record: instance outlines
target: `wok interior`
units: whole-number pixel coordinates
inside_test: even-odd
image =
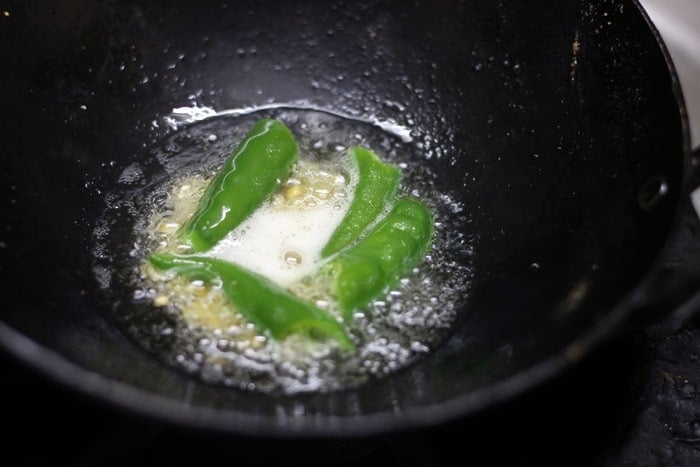
[[[238,417],[259,416],[270,425],[328,429],[340,418],[371,414],[403,415],[457,398],[465,401],[559,353],[595,328],[649,269],[666,239],[679,197],[683,151],[679,112],[664,59],[639,10],[628,2],[607,2],[596,7],[574,2],[319,2],[135,2],[24,2],[12,10],[1,30],[3,124],[8,134],[1,145],[5,230],[0,233],[3,282],[7,286],[1,319],[32,339],[87,370],[174,401],[168,409],[188,413],[198,406],[226,411],[229,428],[245,431]],[[460,222],[474,239],[474,285],[461,307],[460,323],[446,344],[408,369],[357,389],[328,394],[278,398],[204,384],[170,369],[128,339],[112,322],[92,269],[92,232],[121,171],[134,162],[150,163],[147,149],[168,131],[152,124],[178,107],[195,103],[223,109],[270,103],[314,106],[367,119],[391,120],[412,129],[413,142],[441,179],[442,186],[464,205]],[[665,197],[653,195],[667,186]]]

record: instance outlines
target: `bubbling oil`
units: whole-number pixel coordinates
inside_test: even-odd
[[[241,116],[214,116],[175,131],[158,147],[152,149],[164,175],[121,197],[119,204],[137,214],[132,234],[132,243],[122,276],[130,280],[131,297],[113,309],[126,331],[144,347],[172,365],[209,382],[249,390],[278,393],[329,391],[356,386],[376,377],[385,377],[428,353],[447,337],[468,294],[471,275],[472,244],[466,232],[463,208],[453,194],[439,191],[439,178],[430,171],[412,145],[370,124],[317,111],[296,109],[270,109]],[[346,327],[357,348],[352,354],[343,353],[331,342],[311,342],[302,336],[291,336],[280,342],[269,338],[245,320],[217,287],[172,276],[153,269],[145,259],[148,252],[160,250],[178,251],[176,232],[194,210],[206,184],[253,123],[264,116],[283,120],[298,140],[301,160],[290,179],[286,181],[270,203],[329,203],[344,207],[355,177],[345,155],[347,147],[359,145],[373,149],[382,160],[400,166],[403,175],[399,194],[417,196],[429,206],[435,215],[435,232],[432,245],[421,263],[400,280],[394,288],[356,313]],[[288,285],[289,290],[333,314],[338,312],[327,291],[309,274]],[[283,256],[292,268],[304,263],[305,257],[291,250]],[[109,233],[104,231],[108,221],[101,223],[99,249],[104,253]]]

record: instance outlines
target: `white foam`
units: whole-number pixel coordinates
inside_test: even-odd
[[[313,206],[301,203],[296,206],[281,205],[269,203],[257,210],[243,223],[231,232],[205,255],[235,263],[264,276],[284,287],[288,286],[306,276],[313,275],[322,265],[321,251],[335,229],[342,220],[348,209],[351,196],[341,202],[336,199],[320,200]]]
[[[392,119],[383,119],[376,116],[371,116],[366,119],[314,105],[305,100],[286,103],[274,103],[220,110],[218,111],[211,107],[198,105],[177,107],[172,109],[171,114],[163,117],[164,122],[173,130],[178,130],[181,126],[222,116],[237,116],[246,115],[265,110],[273,110],[289,108],[294,108],[322,112],[342,118],[371,124],[390,134],[399,137],[403,143],[409,143],[413,141],[411,128],[401,124]],[[153,121],[154,126],[158,127],[157,121]],[[395,106],[403,106],[394,102]]]

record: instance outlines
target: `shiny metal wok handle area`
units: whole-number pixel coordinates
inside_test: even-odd
[[[670,319],[679,323],[683,322],[700,311],[700,148],[695,148],[690,159],[691,168],[679,209],[677,225],[668,242],[666,251],[659,267],[635,293],[629,303],[635,312],[629,314],[632,321],[652,319],[660,315],[671,314]]]
[[[692,277],[692,282],[691,287],[695,287],[696,290],[692,297],[686,301],[686,303],[677,309],[674,315],[678,320],[682,321],[687,319],[693,314],[700,313],[700,230],[697,225],[700,224],[700,176],[698,173],[700,170],[696,170],[694,184],[695,188],[690,192],[690,198],[693,208],[695,216],[692,217],[694,222],[694,230],[696,242],[690,246],[691,250],[686,251],[691,259],[694,273]],[[700,146],[693,151],[692,161],[696,166],[700,164]]]
[[[643,289],[652,294],[660,287],[661,293],[648,301],[644,308],[656,308],[655,314],[673,310],[673,318],[682,321],[700,310],[700,221],[700,144],[700,53],[697,48],[700,38],[700,3],[694,0],[639,0],[650,19],[658,30],[671,57],[681,85],[687,113],[691,145],[695,149],[691,157],[692,173],[687,183],[689,203],[683,207],[684,214],[676,232],[676,238],[671,247],[672,253],[665,265],[669,270],[680,271],[677,275],[673,273],[668,275],[676,279],[664,279],[661,284]]]

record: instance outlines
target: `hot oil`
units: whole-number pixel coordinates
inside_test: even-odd
[[[466,298],[470,285],[472,245],[466,233],[467,218],[454,193],[441,192],[439,177],[429,170],[416,146],[379,126],[313,110],[289,109],[267,109],[244,115],[217,115],[179,128],[152,151],[157,161],[150,179],[148,168],[140,168],[144,178],[139,188],[129,176],[129,189],[118,200],[119,209],[109,209],[101,223],[97,243],[104,260],[96,262],[96,272],[111,267],[120,271],[116,278],[131,283],[131,297],[115,299],[114,317],[132,338],[168,363],[212,383],[259,391],[290,393],[333,390],[359,385],[370,378],[387,375],[433,350],[449,333]],[[344,195],[351,191],[353,174],[337,164],[348,147],[359,145],[373,149],[383,160],[402,167],[401,195],[417,196],[429,206],[435,215],[435,236],[426,258],[384,297],[376,300],[346,324],[358,350],[351,355],[343,354],[333,344],[313,342],[293,336],[279,343],[261,334],[242,318],[217,288],[166,276],[153,270],[144,260],[149,251],[177,248],[174,233],[194,209],[206,183],[255,121],[266,116],[282,120],[297,138],[302,156],[313,167],[324,167],[330,183],[347,186]],[[110,253],[116,246],[109,236],[110,214],[124,208],[135,214],[131,244],[122,246],[129,254]],[[291,290],[333,313],[337,312],[321,286],[310,276],[290,284]],[[277,196],[295,198],[302,203],[314,198],[298,194],[291,179]],[[289,263],[305,260],[289,252]],[[317,199],[325,197],[322,188]]]

